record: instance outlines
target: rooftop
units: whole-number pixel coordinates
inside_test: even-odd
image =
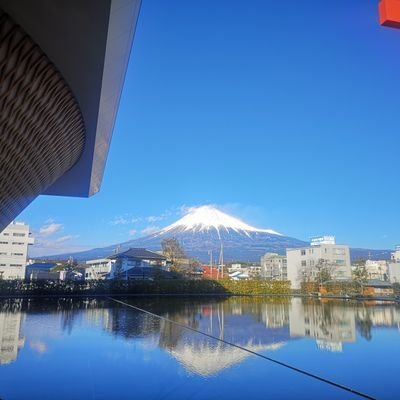
[[[157,253],[148,250],[144,248],[131,248],[127,250],[127,251],[110,256],[109,258],[115,259],[116,258],[131,258],[143,260],[159,260],[163,261],[167,259],[167,258]]]

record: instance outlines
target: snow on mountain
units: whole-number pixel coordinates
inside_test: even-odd
[[[256,228],[211,206],[207,205],[190,209],[188,213],[176,222],[157,232],[143,237],[118,244],[120,251],[124,251],[131,247],[141,247],[156,251],[161,249],[161,240],[174,237],[178,240],[188,256],[196,258],[203,262],[208,262],[211,253],[217,257],[223,244],[225,261],[246,261],[257,262],[265,252],[274,252],[284,254],[286,248],[305,246],[305,242],[294,238],[286,237],[274,230]],[[68,255],[80,260],[86,260],[111,255],[116,250],[117,244],[110,246]]]
[[[211,206],[207,205],[190,209],[187,214],[176,222],[152,234],[125,242],[77,253],[71,253],[45,257],[49,259],[55,259],[59,258],[66,259],[70,256],[80,261],[98,258],[106,257],[114,253],[117,246],[121,252],[133,247],[141,247],[156,251],[161,250],[161,240],[173,237],[177,239],[189,257],[194,257],[203,262],[209,262],[211,253],[215,259],[217,257],[223,244],[225,262],[235,261],[254,262],[259,262],[262,255],[268,252],[284,254],[287,248],[292,248],[308,246],[308,242],[285,236],[271,229],[259,229],[252,226]],[[390,251],[381,250],[351,249],[351,255],[352,259],[362,256],[377,259],[383,259],[390,258]]]
[[[232,230],[238,233],[243,233],[250,237],[249,232],[262,232],[282,236],[280,233],[270,229],[259,229],[247,224],[242,221],[223,212],[212,206],[205,206],[195,207],[191,208],[185,216],[176,222],[163,229],[159,232],[159,236],[178,229],[184,231],[201,232],[208,231],[211,229],[215,229],[220,237],[220,231],[225,230],[228,234],[230,230]]]

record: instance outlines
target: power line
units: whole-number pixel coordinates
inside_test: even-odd
[[[152,316],[163,320],[184,328],[194,332],[218,341],[230,346],[237,348],[253,355],[269,361],[299,373],[320,381],[335,387],[359,396],[366,399],[372,400],[376,400],[376,398],[352,388],[330,380],[283,362],[277,360],[251,350],[236,344],[214,336],[210,334],[203,332],[186,325],[135,306],[117,299],[110,297],[107,298],[115,302]]]

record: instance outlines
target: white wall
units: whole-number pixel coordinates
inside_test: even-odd
[[[388,269],[389,281],[392,283],[400,283],[400,262],[395,263],[391,262],[390,264],[389,262]]]
[[[336,265],[333,276],[333,279],[351,279],[350,251],[348,245],[324,244],[319,246],[313,246],[295,249],[287,249],[287,272],[288,278],[291,282],[291,287],[295,289],[299,289],[303,278],[303,270],[308,274],[314,275],[318,272],[315,267],[320,259],[326,260],[328,262]]]
[[[110,259],[95,259],[86,261],[85,278],[87,280],[94,280],[105,279],[105,275],[112,271],[112,267],[115,261]]]
[[[4,230],[0,234],[0,275],[2,279],[24,279],[28,252],[28,245],[34,244],[34,240],[30,235],[29,230],[29,226],[23,223],[16,222],[11,224]]]

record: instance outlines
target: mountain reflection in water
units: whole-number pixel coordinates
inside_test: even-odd
[[[393,328],[400,332],[400,309],[398,305],[385,303],[375,304],[330,301],[324,302],[295,298],[236,297],[219,299],[203,298],[162,298],[126,298],[125,301],[202,332],[260,353],[272,352],[282,348],[289,343],[305,337],[315,342],[316,349],[333,352],[342,352],[344,343],[355,343],[357,339],[370,341],[374,339],[374,329],[381,327]],[[172,356],[188,371],[205,377],[214,375],[245,360],[250,354],[187,329],[164,319],[160,319],[107,300],[50,299],[45,301],[33,300],[3,300],[0,304],[0,364],[10,364],[16,360],[21,349],[28,345],[32,351],[43,354],[48,350],[47,336],[55,337],[73,333],[75,327],[86,325],[98,327],[108,334],[128,341],[135,341],[148,348],[158,348]]]

